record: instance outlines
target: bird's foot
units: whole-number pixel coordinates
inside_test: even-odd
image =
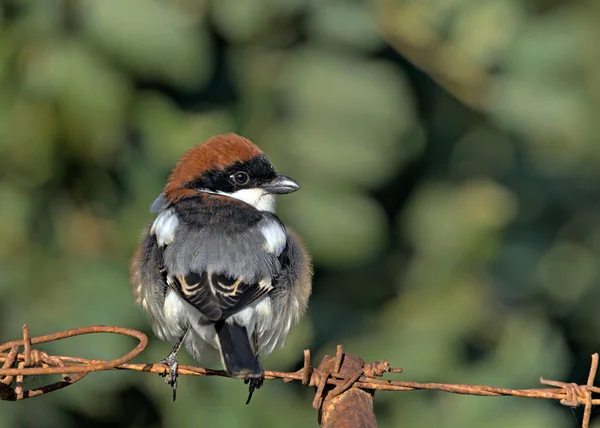
[[[248,398],[246,402],[246,406],[250,403],[252,396],[255,390],[259,389],[263,384],[264,382],[264,373],[265,372],[261,373],[260,377],[254,377],[245,379],[244,382],[245,384],[249,384],[249,393]]]
[[[161,373],[160,376],[165,378],[166,383],[171,386],[173,393],[173,401],[177,400],[176,399],[176,395],[178,374],[178,368],[177,353],[173,352],[159,362],[167,365],[169,368],[169,373]]]

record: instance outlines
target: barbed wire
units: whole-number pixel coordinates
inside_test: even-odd
[[[148,337],[140,331],[116,326],[97,326],[83,327],[35,337],[30,336],[28,326],[23,325],[23,339],[0,344],[0,400],[15,401],[40,396],[73,384],[92,372],[108,370],[131,370],[165,375],[169,372],[168,366],[161,363],[131,364],[130,361],[140,355],[148,344]],[[592,395],[600,393],[600,389],[594,385],[599,359],[598,353],[593,354],[587,383],[582,385],[540,378],[540,384],[554,388],[520,389],[509,389],[483,385],[428,383],[380,379],[385,373],[401,373],[402,369],[391,367],[389,362],[385,360],[368,363],[356,356],[344,353],[343,346],[338,344],[335,357],[326,355],[317,367],[311,366],[311,352],[305,349],[303,368],[296,372],[265,371],[265,379],[280,379],[286,382],[299,381],[303,384],[317,388],[312,406],[319,411],[319,421],[327,419],[330,423],[326,426],[343,426],[334,422],[346,411],[372,412],[372,401],[364,407],[358,407],[349,399],[343,406],[338,402],[336,408],[323,412],[323,407],[351,389],[365,391],[372,397],[375,390],[390,391],[434,390],[465,395],[484,396],[509,396],[556,400],[563,405],[571,407],[584,406],[582,428],[588,428],[593,406],[600,404],[600,399],[594,399]],[[122,357],[107,361],[67,356],[52,356],[31,346],[77,336],[97,333],[119,334],[133,337],[139,341],[136,347]],[[24,376],[62,374],[62,380],[39,387],[23,390]],[[231,377],[224,371],[185,365],[180,365],[179,375]]]

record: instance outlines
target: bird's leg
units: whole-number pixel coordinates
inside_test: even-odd
[[[245,379],[244,383],[249,385],[249,394],[246,403],[247,406],[250,402],[253,394],[255,390],[259,389],[263,384],[265,376],[264,375],[264,371],[258,350],[258,339],[256,335],[257,334],[253,334],[253,341],[254,349],[256,353],[256,358],[261,369],[261,373],[260,377],[254,377],[247,379]]]
[[[165,382],[171,386],[173,391],[173,401],[177,400],[176,399],[176,395],[178,372],[178,366],[177,355],[180,348],[189,330],[189,329],[184,332],[181,338],[177,341],[172,350],[170,354],[159,362],[165,364],[169,367],[169,374],[161,373],[160,376],[165,378]]]

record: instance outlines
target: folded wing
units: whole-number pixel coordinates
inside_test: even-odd
[[[191,272],[184,275],[171,276],[167,277],[167,284],[185,300],[197,309],[211,321],[223,320],[240,311],[273,289],[270,279],[258,282],[246,282],[241,278],[235,278],[222,274],[204,272],[200,273]]]

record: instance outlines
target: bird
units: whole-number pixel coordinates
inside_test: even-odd
[[[280,220],[275,213],[277,195],[292,193],[300,189],[300,185],[290,177],[278,173],[262,150],[248,139],[234,133],[214,136],[185,152],[170,174],[163,190],[150,207],[156,217],[144,227],[139,244],[130,262],[130,282],[136,304],[149,316],[154,334],[173,346],[171,353],[160,362],[169,366],[169,373],[164,374],[176,400],[178,369],[178,353],[182,345],[195,360],[199,361],[216,350],[228,375],[249,384],[248,405],[254,391],[263,385],[264,371],[261,360],[283,344],[290,331],[304,316],[312,290],[312,258],[298,234]]]

